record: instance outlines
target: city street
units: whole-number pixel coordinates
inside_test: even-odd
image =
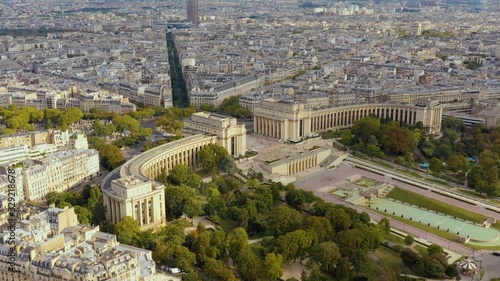
[[[147,128],[151,128],[153,132],[152,137],[157,136],[163,136],[162,133],[157,131],[156,124],[157,117],[154,117],[154,118],[144,121],[140,121],[141,127]]]

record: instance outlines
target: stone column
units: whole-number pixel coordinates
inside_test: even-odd
[[[281,136],[282,132],[281,134],[282,128],[282,122],[280,121],[278,121],[278,139],[282,140],[281,139],[283,138]]]
[[[263,135],[266,136],[267,134],[268,127],[267,126],[267,121],[268,121],[267,119],[263,119]]]
[[[267,119],[263,119],[262,122],[262,135],[266,136],[267,132]]]
[[[115,204],[115,200],[113,199],[111,199],[109,208],[110,212],[110,219],[112,223],[117,223],[116,219]]]
[[[136,202],[138,203],[138,218],[137,218],[140,223],[141,227],[143,224],[142,215],[143,213],[141,201]]]
[[[267,132],[267,122],[266,124],[267,119],[263,119],[262,122],[262,135],[265,136],[266,136]]]
[[[149,212],[149,207],[148,200],[146,197],[145,202],[145,212],[146,224],[149,224],[150,223]]]
[[[158,197],[154,196],[152,197],[151,198],[151,203],[150,207],[151,209],[151,222],[156,222],[158,219],[155,212],[155,199]]]

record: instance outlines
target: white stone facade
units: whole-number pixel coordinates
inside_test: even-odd
[[[184,128],[200,132],[211,135],[216,135],[218,144],[226,149],[231,156],[235,157],[246,154],[246,127],[242,124],[237,124],[237,119],[235,118],[213,113],[204,112],[193,113],[190,119],[184,122]]]
[[[411,125],[422,122],[426,134],[436,134],[440,132],[441,127],[442,107],[431,101],[418,101],[416,105],[387,103],[375,104],[361,104],[345,106],[312,108],[307,108],[306,104],[300,103],[268,99],[263,101],[260,105],[254,107],[254,132],[266,136],[282,140],[297,140],[305,137],[315,132],[321,132],[329,130],[337,130],[351,127],[355,121],[367,116],[375,116],[379,118],[387,118]]]

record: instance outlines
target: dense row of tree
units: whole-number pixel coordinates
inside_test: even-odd
[[[247,109],[242,107],[239,102],[240,96],[231,96],[233,97],[226,98],[219,107],[216,107],[212,104],[203,104],[199,107],[201,111],[216,112],[238,118],[247,118],[252,116],[252,112]]]
[[[33,107],[29,107],[18,109],[15,105],[11,105],[7,108],[0,108],[0,116],[2,116],[6,127],[1,133],[14,133],[20,130],[31,131],[36,129],[36,125],[43,125],[43,127],[48,129],[55,128],[65,130],[71,125],[79,121],[83,116],[83,112],[77,108],[71,108],[64,111],[57,109],[47,109],[40,111]]]
[[[340,141],[344,144],[361,150],[374,157],[386,158],[386,154],[395,155],[406,155],[413,152],[419,141],[423,138],[423,134],[421,124],[417,124],[414,128],[410,128],[403,126],[398,122],[378,119],[374,117],[368,116],[355,122],[352,128],[339,132]]]
[[[375,118],[369,116],[356,121],[352,128],[333,133],[327,133],[323,137],[338,137],[340,142],[354,149],[362,151],[372,157],[387,158],[387,156],[394,157],[394,163],[409,167],[416,167],[415,162],[428,162],[430,172],[437,176],[442,177],[448,180],[463,181],[468,174],[468,185],[480,192],[489,195],[500,194],[500,145],[496,145],[500,137],[500,128],[487,130],[481,125],[471,128],[466,128],[461,120],[456,118],[445,118],[442,122],[442,131],[440,136],[432,136],[424,137],[421,122],[413,127],[404,126],[397,122]],[[474,166],[468,158],[479,156],[479,165]],[[420,157],[416,156],[417,146],[420,151]]]
[[[171,108],[167,108],[163,113],[156,121],[156,126],[161,128],[170,133],[175,134],[182,137],[182,133],[183,125],[182,118],[187,118],[197,111],[194,107],[190,107],[182,108],[173,107]]]
[[[166,36],[168,57],[170,68],[173,104],[178,107],[184,108],[189,106],[190,101],[189,100],[188,93],[185,80],[183,76],[183,70],[175,44],[174,36],[172,32],[167,32]]]
[[[477,127],[472,131],[474,143],[479,155],[478,159],[479,163],[473,167],[467,176],[467,183],[469,187],[473,188],[478,192],[483,193],[489,196],[500,196],[500,126],[491,130],[487,130],[482,127]]]
[[[223,114],[229,115],[238,118],[252,117],[252,112],[247,109],[242,107],[239,103],[239,100],[240,96],[231,96],[233,97],[226,98],[222,103],[218,109],[219,112]]]

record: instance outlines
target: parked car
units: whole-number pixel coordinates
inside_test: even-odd
[[[171,273],[176,274],[176,273],[180,273],[182,271],[178,268],[170,268],[167,270]]]
[[[478,262],[482,262],[483,260],[484,259],[480,257],[476,257],[475,260]]]
[[[500,252],[496,251],[492,253],[492,254],[496,256],[500,256]]]

